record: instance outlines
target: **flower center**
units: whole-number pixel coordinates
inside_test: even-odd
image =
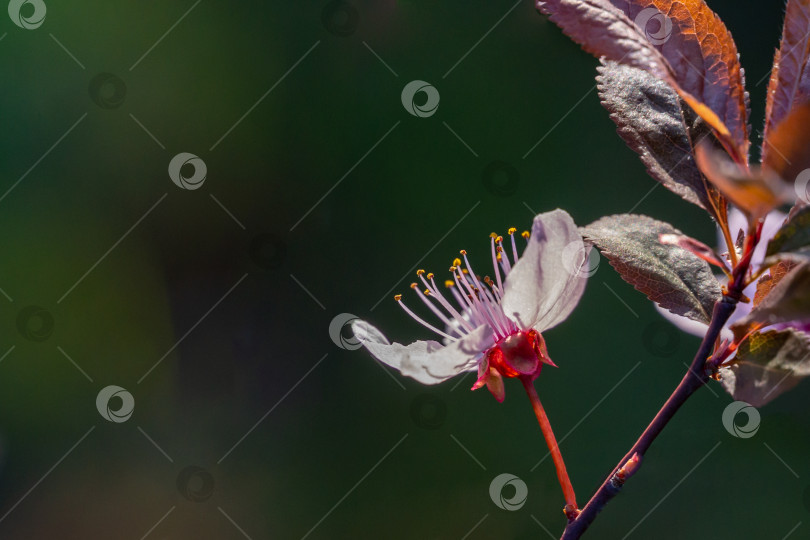
[[[512,334],[501,340],[487,353],[490,368],[496,369],[503,377],[512,378],[524,376],[530,376],[532,380],[538,376],[544,363],[552,364],[548,356],[544,338],[535,329]]]

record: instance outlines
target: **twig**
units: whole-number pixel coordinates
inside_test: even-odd
[[[710,378],[706,365],[711,356],[718,338],[724,326],[735,309],[741,297],[752,255],[761,234],[762,222],[750,225],[743,254],[734,270],[726,292],[714,306],[711,322],[702,342],[688,370],[677,387],[627,454],[620,460],[576,518],[570,521],[560,540],[578,540],[593,522],[598,514],[611,499],[617,495],[628,476],[627,469],[631,467],[633,474],[638,468],[642,457],[679,409],[694,392],[706,384]]]

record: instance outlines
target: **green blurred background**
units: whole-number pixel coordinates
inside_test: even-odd
[[[501,406],[484,391],[468,392],[472,379],[428,387],[383,371],[366,352],[339,348],[327,330],[334,317],[347,313],[369,319],[399,342],[427,337],[392,301],[393,292],[406,292],[415,265],[442,272],[461,247],[485,266],[490,231],[529,227],[533,213],[563,207],[582,225],[607,214],[631,211],[652,215],[708,242],[715,234],[707,216],[655,184],[619,138],[593,90],[596,63],[536,12],[531,1],[177,2],[46,2],[48,16],[39,28],[27,30],[0,16],[0,120],[0,226],[2,233],[0,369],[0,538],[547,538],[563,529],[562,497],[549,459],[538,427],[519,385],[509,383]],[[641,472],[599,518],[588,538],[634,538],[807,538],[810,507],[810,421],[804,384],[762,409],[762,427],[752,439],[735,439],[722,428],[721,413],[731,399],[716,385],[695,395],[652,448]],[[582,505],[639,434],[680,378],[699,340],[677,333],[602,260],[575,315],[545,336],[559,369],[546,369],[536,384],[557,433]],[[780,31],[782,3],[711,1],[736,38],[747,71],[755,132],[761,123],[767,74]],[[528,484],[528,501],[518,512],[499,509],[488,496],[491,479],[508,471]],[[107,385],[120,385],[135,397],[135,413],[123,423],[108,422],[96,410],[96,395]],[[209,172],[202,188],[179,190],[167,173],[171,158],[182,151],[200,156]],[[436,114],[423,118],[407,114],[399,95],[411,80],[426,80],[441,94]],[[721,445],[686,480],[680,481],[719,441]]]

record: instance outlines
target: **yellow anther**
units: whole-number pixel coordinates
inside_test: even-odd
[[[522,232],[521,235],[523,238],[528,239],[530,236],[530,232],[527,230]]]
[[[508,233],[509,235],[513,235],[517,230],[517,229],[513,227],[508,229]]]
[[[449,288],[454,286],[455,282],[451,280],[446,280],[445,283],[444,282],[446,288]]]
[[[490,234],[490,238],[494,238],[493,239],[497,238],[497,233],[493,232],[491,233]]]
[[[430,296],[430,292],[429,289],[425,289],[423,292],[425,296]]]
[[[401,302],[402,295],[400,294],[398,294],[394,296],[395,301],[399,302],[400,300]]]
[[[425,270],[423,269],[418,269],[416,273],[419,276],[423,275],[425,272]]]
[[[428,273],[426,276],[426,277],[428,280],[432,280],[434,278],[434,274],[432,273]]]
[[[451,266],[449,269],[449,271],[454,273],[457,269],[457,267],[455,266]]]
[[[461,270],[463,274],[469,274],[468,270],[467,269],[463,269]]]
[[[410,284],[410,288],[415,289],[419,286],[415,282]]]
[[[453,266],[456,267],[462,266],[461,265],[461,261],[459,258],[455,258],[453,262]]]
[[[464,256],[467,255],[467,254],[466,250],[460,250],[460,254]]]
[[[502,236],[498,236],[496,239],[496,243],[500,243],[499,244],[503,242],[503,238]]]

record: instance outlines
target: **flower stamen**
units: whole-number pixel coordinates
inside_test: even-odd
[[[402,301],[402,295],[399,294],[395,296],[395,299],[402,309],[415,320],[422,325],[432,331],[452,341],[457,341],[457,338],[453,337],[430,324],[425,321],[417,315],[405,305]]]

